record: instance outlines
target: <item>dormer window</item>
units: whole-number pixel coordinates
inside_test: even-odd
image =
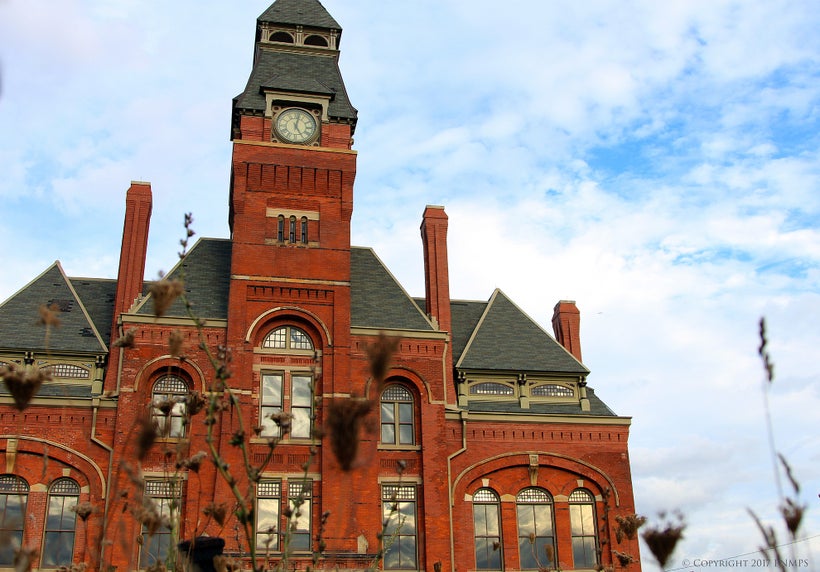
[[[329,47],[328,40],[321,36],[317,35],[308,35],[304,40],[304,45],[324,47]]]
[[[294,37],[290,33],[282,31],[277,31],[270,34],[268,38],[269,41],[273,42],[290,43],[294,43]]]

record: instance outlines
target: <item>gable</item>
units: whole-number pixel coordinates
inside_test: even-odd
[[[546,372],[587,375],[588,369],[579,362],[550,335],[500,291],[496,290],[493,294],[455,366],[460,369],[517,371],[522,372]]]
[[[59,263],[55,263],[0,306],[0,348],[17,350],[92,353],[100,353],[107,352],[106,344],[69,279],[65,275]],[[45,305],[58,307],[59,326],[53,326],[47,329],[40,323],[40,307]]]

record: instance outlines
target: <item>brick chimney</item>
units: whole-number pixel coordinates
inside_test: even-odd
[[[451,331],[451,319],[447,243],[447,236],[448,218],[442,206],[434,206],[428,205],[425,209],[421,226],[421,233],[423,244],[425,279],[426,312],[435,322],[440,331]]]
[[[580,313],[576,305],[575,301],[561,300],[555,306],[552,322],[556,340],[580,362],[582,362],[581,346],[580,341]]]
[[[142,293],[146,259],[149,226],[152,209],[152,195],[150,183],[133,181],[126,194],[126,207],[114,311],[114,327],[112,331],[112,336],[116,336],[117,319],[120,313],[127,312],[132,306],[137,297]]]

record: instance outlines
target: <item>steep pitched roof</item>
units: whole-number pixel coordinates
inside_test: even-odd
[[[231,248],[231,241],[227,239],[200,238],[181,261],[168,273],[167,278],[184,280],[185,291],[193,305],[193,310],[196,316],[203,319],[227,319],[230,282]],[[177,299],[166,313],[168,317],[188,317],[182,300]],[[149,294],[137,307],[136,314],[153,315],[153,302]]]
[[[507,296],[497,289],[492,295],[456,364],[457,368],[520,371],[539,371],[561,373],[586,374],[589,370],[579,362],[533,320],[510,300]]]
[[[352,105],[348,97],[338,65],[334,54],[293,53],[266,49],[260,50],[244,91],[234,99],[234,107],[238,110],[264,112],[266,104],[264,89],[271,89],[310,94],[331,95],[327,114],[332,118],[355,120],[358,112]]]
[[[432,325],[421,310],[384,265],[371,248],[353,247],[351,251],[351,326],[385,329],[400,329],[434,331]]]
[[[340,25],[327,11],[318,0],[277,0],[259,16],[258,22],[298,25],[341,30]]]
[[[70,280],[65,274],[59,262],[55,262],[41,274],[6,301],[0,307],[0,348],[39,351],[53,351],[87,353],[107,353],[107,345]],[[49,327],[48,331],[39,323],[39,308],[43,305],[56,305],[60,311],[58,317],[61,325]],[[103,313],[95,306],[95,311],[103,320]]]

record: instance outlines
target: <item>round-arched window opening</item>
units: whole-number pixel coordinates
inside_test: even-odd
[[[294,39],[292,35],[286,32],[278,31],[271,34],[268,39],[273,42],[294,43]]]
[[[306,332],[299,328],[294,326],[283,326],[275,329],[268,334],[263,340],[261,346],[263,348],[293,350],[313,350],[314,346],[313,342]]]
[[[316,35],[310,35],[305,38],[304,43],[306,45],[324,47],[328,47],[328,42],[324,37]]]

